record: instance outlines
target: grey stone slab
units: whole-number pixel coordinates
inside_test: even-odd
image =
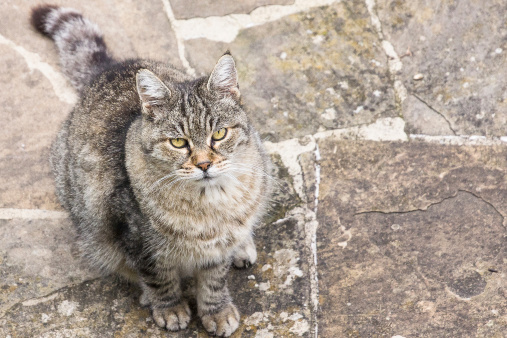
[[[104,34],[105,41],[114,55],[120,58],[147,57],[169,61],[177,67],[181,66],[178,56],[176,40],[168,19],[165,13],[162,1],[135,1],[131,0],[89,1],[85,3],[77,0],[54,0],[51,4],[74,8],[82,12],[84,16],[97,23]],[[44,61],[48,62],[56,68],[58,61],[55,49],[51,40],[41,36],[32,29],[29,23],[29,16],[31,8],[44,2],[33,0],[28,0],[23,2],[8,0],[0,3],[0,10],[2,17],[0,24],[0,34],[29,50],[33,52],[40,53]]]
[[[109,29],[114,29],[114,32],[109,33],[105,32],[107,42],[115,40],[118,34],[125,34],[137,57],[154,59],[167,62],[176,67],[181,69],[182,65],[179,57],[177,44],[175,35],[166,14],[162,1],[114,0],[112,4],[107,7],[107,13],[104,14],[110,19],[99,26],[108,26]],[[124,58],[129,55],[123,55],[120,48],[115,45],[111,45],[111,49],[118,58]],[[96,1],[91,7],[102,5],[102,1]],[[113,15],[117,16],[118,20],[110,21]],[[90,7],[88,1],[86,8]]]
[[[409,95],[403,102],[402,106],[403,113],[403,117],[406,123],[406,132],[410,134],[439,135],[454,135],[455,133],[447,119],[419,98],[413,95]]]
[[[195,0],[190,2],[185,0],[170,0],[170,3],[175,16],[178,19],[187,19],[197,17],[222,16],[230,14],[248,13],[259,7],[269,5],[284,5],[293,4],[295,0],[250,0],[238,1],[216,0]]]
[[[313,133],[319,130],[331,129],[372,122],[379,117],[397,116],[393,91],[387,68],[387,60],[377,35],[370,23],[370,17],[363,2],[353,1],[320,8],[285,17],[277,21],[243,30],[230,45],[199,39],[185,41],[189,62],[201,73],[209,72],[225,50],[229,48],[236,60],[245,107],[262,136],[272,141],[287,139]]]
[[[23,220],[0,220],[0,318],[12,307],[19,302],[37,303],[37,299],[41,298],[63,287],[81,282],[87,279],[96,277],[98,275],[90,271],[80,258],[75,243],[75,233],[69,220],[65,219]]]
[[[58,208],[58,203],[56,198],[48,161],[49,147],[65,114],[70,110],[70,104],[60,101],[55,93],[48,79],[38,70],[30,70],[28,66],[18,53],[4,45],[0,45],[0,61],[4,66],[0,68],[0,101],[2,105],[2,133],[0,133],[0,193],[0,207],[19,208],[31,208],[54,209]]]
[[[385,36],[394,46],[399,55],[405,55],[409,48],[411,55],[402,58],[403,66],[400,77],[410,93],[416,94],[447,119],[458,134],[471,134],[501,136],[505,134],[505,123],[507,119],[507,101],[505,81],[507,69],[507,29],[504,22],[507,11],[504,1],[425,1],[403,1],[381,0],[377,2],[379,15]],[[413,80],[414,76],[420,73],[424,77],[420,80]]]
[[[507,147],[446,146],[413,142],[406,143],[338,142],[329,139],[319,143],[322,158],[318,216],[319,224],[318,234],[319,284],[321,309],[319,328],[322,336],[414,336],[455,337],[459,336],[502,337],[507,328],[506,301],[507,287],[505,265],[507,261],[507,230],[505,224],[505,201],[507,197]]]

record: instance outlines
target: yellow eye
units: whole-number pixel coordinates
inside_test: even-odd
[[[180,138],[172,138],[174,139],[170,139],[170,142],[173,147],[178,148],[182,148],[186,146],[188,142],[187,141],[186,139]]]
[[[217,131],[212,134],[212,138],[214,141],[218,141],[224,139],[227,134],[227,128],[223,128]]]

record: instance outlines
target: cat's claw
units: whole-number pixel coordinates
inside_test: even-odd
[[[210,334],[222,337],[227,337],[236,331],[239,325],[240,316],[235,304],[229,303],[219,312],[215,314],[207,315],[202,316],[202,323],[205,328]]]
[[[173,307],[167,308],[152,308],[152,315],[153,319],[157,325],[170,331],[176,331],[187,328],[189,321],[190,323],[191,316],[190,318],[191,313],[190,309],[188,305],[184,300],[181,303]]]

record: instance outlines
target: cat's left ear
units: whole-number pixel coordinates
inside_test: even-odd
[[[137,72],[136,78],[136,84],[138,93],[142,104],[143,112],[150,114],[153,112],[153,108],[160,106],[169,99],[171,95],[171,91],[155,74],[150,71],[146,69],[142,69]]]
[[[223,96],[227,96],[231,97],[236,100],[239,100],[240,96],[237,71],[236,70],[235,63],[233,58],[229,52],[226,52],[218,61],[209,78],[207,85],[207,89],[218,93]]]

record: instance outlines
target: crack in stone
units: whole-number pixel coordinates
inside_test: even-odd
[[[454,195],[444,198],[441,200],[437,202],[431,203],[424,207],[425,208],[420,208],[408,210],[400,211],[384,211],[380,210],[362,211],[353,214],[353,216],[357,216],[367,214],[382,214],[386,215],[395,214],[407,214],[421,211],[424,212],[428,210],[431,206],[438,205],[444,202],[444,201],[452,199],[457,197],[457,196],[460,191],[464,192],[468,192],[464,190],[458,190]]]
[[[410,94],[412,95],[431,110],[436,113],[444,119],[447,123],[454,135],[457,135],[456,131],[455,131],[450,122],[443,114],[434,108],[424,100],[414,93]]]
[[[507,227],[505,223],[505,216],[490,202],[486,200],[481,196],[473,192],[467,190],[461,189],[457,191],[460,192],[464,192],[468,193],[477,198],[481,200],[488,205],[493,208],[496,212],[502,219],[502,226],[507,229]]]
[[[431,203],[423,208],[419,208],[410,210],[400,211],[385,211],[379,210],[365,211],[361,211],[353,214],[353,216],[368,214],[383,214],[387,215],[392,214],[407,214],[421,211],[422,212],[426,212],[430,207],[441,204],[445,201],[456,198],[459,193],[467,193],[478,199],[479,199],[488,205],[491,206],[502,219],[502,227],[507,228],[505,224],[505,218],[503,214],[490,202],[486,200],[481,196],[473,192],[463,189],[458,189],[454,195],[444,198],[437,202]]]
[[[17,302],[4,311],[0,316],[0,319],[4,319],[16,306],[24,305],[23,306],[31,306],[39,304],[48,301],[52,300],[57,297],[58,293],[60,293],[65,290],[81,285],[88,283],[91,283],[95,281],[103,278],[102,276],[86,280],[79,283],[67,285],[64,286],[52,291],[45,295],[37,297],[33,297],[28,299],[22,300]],[[25,305],[28,302],[34,302],[34,305]],[[36,302],[41,299],[43,301]]]

